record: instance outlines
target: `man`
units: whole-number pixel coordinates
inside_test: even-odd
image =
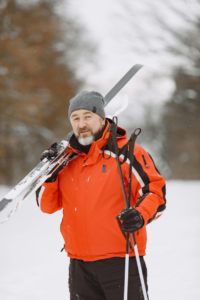
[[[143,257],[145,253],[147,239],[146,234],[146,225],[159,216],[165,208],[165,181],[156,168],[149,154],[136,143],[134,150],[134,161],[132,168],[131,209],[124,209],[125,205],[120,180],[119,172],[114,150],[110,149],[108,141],[110,136],[110,120],[105,119],[104,104],[103,96],[96,92],[82,92],[71,99],[68,114],[74,132],[65,151],[71,155],[71,159],[67,165],[44,183],[41,189],[37,191],[37,199],[42,211],[46,213],[52,213],[63,208],[63,217],[61,225],[61,232],[65,241],[65,249],[70,258],[69,277],[70,300],[80,299],[123,300],[124,278],[124,270],[126,247],[126,242],[115,217],[119,216],[124,233],[136,231],[135,235],[141,262],[145,283],[147,289],[147,271]],[[141,286],[134,251],[130,249],[129,285],[128,294],[129,299],[139,300],[143,299]],[[128,142],[125,129],[117,128],[117,144],[120,149]],[[129,176],[129,161],[127,160],[121,166],[126,191],[128,192]],[[54,143],[51,148],[43,153],[42,158],[56,155],[56,148]]]

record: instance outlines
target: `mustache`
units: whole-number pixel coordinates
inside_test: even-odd
[[[87,127],[84,128],[80,129],[79,128],[78,134],[79,134],[85,131],[91,131],[92,132],[91,128]]]

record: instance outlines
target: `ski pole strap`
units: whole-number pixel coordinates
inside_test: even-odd
[[[129,140],[129,161],[130,159],[129,164],[129,185],[128,202],[128,208],[130,207],[131,201],[131,194],[132,178],[132,167],[134,160],[134,149],[135,143],[137,136],[141,133],[141,129],[139,128],[137,128],[131,136]]]
[[[120,165],[121,165],[126,161],[128,157],[128,153],[127,148],[128,150],[129,140],[122,148],[118,148],[117,141],[117,124],[111,122],[109,130],[110,134],[108,140],[106,144],[102,149],[102,155],[104,159],[108,159],[111,157],[111,152],[116,152],[116,154],[119,158],[122,154],[123,155],[124,159],[119,161]],[[104,152],[106,149],[107,148],[110,152],[110,156],[107,158],[104,156]]]
[[[124,157],[122,161],[120,161],[120,165],[121,165],[127,160],[128,156],[128,150],[129,140],[123,147],[119,149],[118,154],[120,158],[121,155],[125,156]]]
[[[133,164],[134,160],[134,147],[136,139],[141,132],[141,129],[139,128],[137,128],[131,136],[127,143],[121,148],[120,147],[119,149],[117,145],[118,150],[118,157],[122,156],[120,155],[124,156],[123,160],[119,162],[121,166],[127,159],[129,156],[130,163]],[[112,135],[113,137],[113,129],[111,129]],[[116,138],[115,135],[114,133],[114,138]],[[128,150],[129,147],[129,152]],[[110,144],[109,142],[108,144]]]
[[[128,156],[127,149],[129,144],[129,140],[122,148],[118,148],[117,141],[117,125],[113,123],[111,124],[110,125],[110,130],[109,128],[110,134],[108,140],[106,144],[102,149],[102,154],[103,158],[107,160],[108,159],[111,157],[111,152],[115,152],[116,154],[116,156],[120,157],[120,155],[123,155],[124,157],[122,161],[119,161],[120,165],[121,165],[127,160]],[[104,153],[106,149],[107,148],[110,152],[110,154],[108,158],[105,157]]]
[[[133,163],[134,161],[134,148],[136,139],[141,132],[141,128],[137,128],[131,136],[129,140],[129,150],[130,156],[129,154],[130,163]]]
[[[118,167],[120,178],[122,189],[123,194],[125,203],[126,203],[126,207],[128,205],[127,200],[127,198],[125,188],[123,177],[123,176],[120,163],[119,158],[119,151],[117,143],[117,135],[116,137],[117,129],[117,125],[114,123],[110,125],[111,129],[111,136],[114,148],[114,150],[116,154],[116,159]]]
[[[110,132],[110,137],[114,147],[115,153],[116,151],[116,156],[120,157],[119,156],[119,152],[118,154],[119,151],[117,143],[117,124],[113,123],[111,124],[110,125],[110,130],[111,134]]]
[[[112,147],[112,138],[110,134],[107,142],[107,143],[102,149],[102,155],[105,160],[106,160],[110,159],[112,150],[113,150]],[[104,152],[106,148],[107,145],[108,147],[109,152],[110,150],[110,154],[108,158],[105,157]]]

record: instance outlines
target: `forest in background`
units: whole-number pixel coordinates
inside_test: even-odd
[[[47,0],[41,0],[34,3],[26,1],[22,4],[15,0],[4,0],[0,6],[0,61],[0,183],[8,185],[17,184],[38,162],[42,151],[55,141],[59,142],[71,129],[67,115],[69,100],[85,85],[83,80],[77,79],[76,72],[77,61],[82,57],[91,59],[95,51],[93,46],[84,39],[84,30],[66,14],[64,19],[56,11],[57,1]],[[152,16],[162,30],[163,35],[156,38],[163,39],[163,51],[172,55],[175,60],[184,59],[171,71],[170,78],[174,81],[175,87],[174,92],[165,103],[160,114],[159,122],[155,122],[154,116],[157,112],[155,106],[149,106],[146,110],[146,121],[143,125],[143,141],[151,146],[157,156],[162,159],[158,169],[169,179],[200,179],[200,44],[199,40],[200,32],[200,0],[193,0],[196,6],[195,12],[191,14],[183,13],[171,5],[170,9],[188,24],[187,29],[181,31],[171,27],[159,16],[159,11],[153,10]],[[131,7],[126,7],[130,14],[130,27],[140,34],[140,30],[133,23]],[[146,51],[155,51],[150,44],[145,40]],[[172,44],[165,38],[169,35],[177,42]],[[126,21],[128,25],[129,19],[127,14]],[[134,5],[130,2],[133,10]],[[165,5],[169,5],[168,0]]]
[[[131,0],[126,0],[122,5],[120,14],[126,15],[126,20],[125,27],[127,34],[123,38],[131,40],[131,35],[139,41],[137,45],[137,50],[142,52],[144,56],[152,54],[165,57],[172,61],[169,76],[174,83],[174,91],[165,102],[161,110],[158,110],[157,105],[150,103],[146,108],[145,121],[142,125],[143,131],[142,143],[150,146],[150,149],[157,158],[159,171],[169,179],[174,179],[195,180],[200,179],[200,38],[200,0],[182,0],[175,2],[168,0],[163,3],[163,9],[154,1],[145,1],[146,6],[148,6],[148,20],[153,28],[153,33],[149,34],[148,27],[140,25],[134,17],[136,13],[136,7]],[[162,76],[162,70],[159,75],[155,73],[155,76]],[[147,8],[143,4],[142,9]],[[134,45],[132,41],[132,49]],[[161,86],[160,89],[165,88]]]
[[[168,164],[170,169],[169,178],[174,179],[180,179],[191,180],[200,179],[200,42],[199,38],[200,34],[200,0],[185,1],[182,2],[186,9],[182,11],[179,9],[170,1],[168,5],[171,12],[184,23],[185,29],[180,30],[169,26],[169,23],[164,22],[157,12],[156,16],[157,20],[163,30],[164,36],[170,35],[176,43],[165,43],[166,52],[171,53],[175,60],[183,60],[179,64],[173,71],[171,77],[175,84],[175,90],[164,106],[161,116],[160,127],[160,131],[163,135],[163,149],[161,155]]]
[[[26,3],[20,4],[16,1],[12,0],[7,0],[0,6],[0,34],[0,63],[0,167],[0,180],[1,184],[15,184],[25,176],[34,166],[38,164],[41,154],[54,140],[58,142],[66,136],[71,130],[68,118],[67,119],[69,101],[78,91],[83,83],[75,77],[75,72],[71,66],[76,64],[76,56],[86,53],[92,52],[92,48],[84,41],[82,30],[76,23],[66,16],[65,20],[55,12],[55,7],[56,1],[39,1],[33,5]]]

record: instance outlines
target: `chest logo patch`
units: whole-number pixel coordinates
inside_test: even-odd
[[[107,166],[105,165],[103,165],[102,172],[105,173],[106,171]]]

